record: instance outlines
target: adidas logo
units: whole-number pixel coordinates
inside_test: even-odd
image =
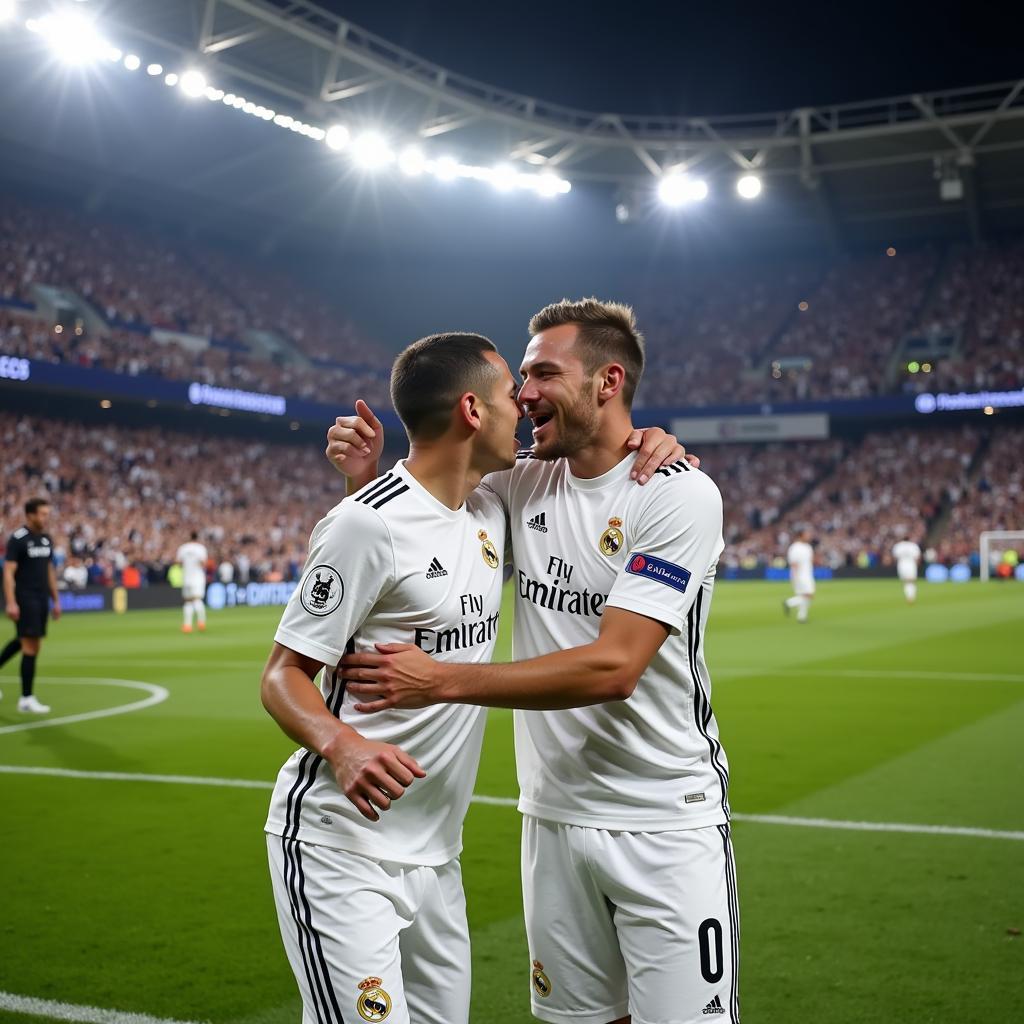
[[[724,1014],[725,1010],[721,1003],[719,996],[717,994],[707,1005],[703,1010],[701,1014],[710,1015]]]
[[[426,573],[426,579],[432,579],[449,575],[436,557],[434,557],[431,562]]]
[[[548,529],[546,525],[546,512],[542,512],[526,521],[528,528],[544,533],[548,532]]]

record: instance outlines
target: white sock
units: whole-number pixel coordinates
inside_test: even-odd
[[[810,604],[810,599],[804,596],[800,596],[796,598],[798,606],[797,620],[801,622],[807,621]]]
[[[785,603],[788,608],[794,608],[799,607],[802,599],[798,596],[792,596],[786,600]]]
[[[192,626],[194,610],[193,607],[193,601],[185,601],[183,606],[184,624],[187,628]]]
[[[906,600],[911,603],[915,602],[917,589],[916,582],[908,581],[903,583],[903,590]]]
[[[195,599],[193,603],[195,607],[196,616],[200,625],[205,625],[206,621],[206,614],[205,605],[202,599]]]

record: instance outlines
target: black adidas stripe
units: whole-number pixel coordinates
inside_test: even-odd
[[[356,500],[368,505],[373,503],[377,499],[384,496],[402,485],[403,482],[400,477],[393,477],[370,491],[357,497]]]
[[[718,758],[722,745],[709,734],[708,729],[711,719],[710,697],[704,688],[697,666],[697,656],[699,648],[700,626],[702,608],[703,588],[701,588],[688,616],[688,654],[691,674],[694,684],[694,698],[695,722],[700,733],[708,743],[713,767],[720,780],[722,805],[724,813],[729,817],[728,794],[728,774]]]
[[[655,471],[658,474],[668,477],[677,474],[691,471],[691,467],[683,459],[676,462],[660,468]]]
[[[393,499],[410,490],[409,484],[403,484],[396,489],[389,492],[378,500],[372,503],[372,507],[378,510]]]
[[[740,924],[735,864],[731,841],[731,831],[728,825],[717,826],[723,839],[728,907],[730,922],[730,942],[732,957],[732,967],[730,983],[730,1014],[733,1024],[739,1024],[740,1018],[738,976],[739,972],[740,944]]]
[[[353,496],[356,501],[365,501],[371,499],[388,487],[393,485],[394,480],[394,476],[390,471],[381,478],[367,485]]]
[[[305,894],[305,877],[302,865],[301,843],[297,838],[301,820],[301,807],[304,796],[312,786],[325,759],[307,750],[300,760],[297,778],[290,791],[287,803],[285,835],[282,839],[285,863],[285,882],[288,892],[292,915],[298,934],[298,943],[304,970],[319,1024],[346,1024],[330,979],[330,975],[319,934],[313,925],[311,907]],[[332,675],[331,688],[326,703],[332,714],[338,718],[345,693],[345,685],[336,667]],[[346,645],[346,653],[354,653],[354,637]]]

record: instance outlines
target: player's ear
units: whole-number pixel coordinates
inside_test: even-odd
[[[597,383],[597,394],[600,402],[606,402],[620,393],[625,382],[625,371],[623,365],[616,363],[611,363],[602,368]]]
[[[460,397],[458,408],[458,422],[470,430],[477,431],[482,427],[482,401],[474,392],[466,392]]]

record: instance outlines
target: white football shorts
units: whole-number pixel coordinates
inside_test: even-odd
[[[728,825],[664,832],[633,833],[559,824],[524,815],[522,855],[524,902],[529,947],[532,1011],[537,1018],[556,1024],[608,1024],[630,1013],[633,1024],[739,1023],[738,987],[739,923],[735,868]]]
[[[816,586],[813,574],[807,573],[800,573],[791,578],[794,593],[799,596],[809,596],[815,593]]]
[[[184,577],[182,591],[183,600],[204,599],[206,588],[206,577],[201,575]]]
[[[468,1024],[471,980],[470,947],[459,859],[435,868],[378,861],[349,852],[270,835],[267,839],[273,890],[283,942],[303,1000],[303,1024],[335,1024],[364,1021],[408,1024]]]

